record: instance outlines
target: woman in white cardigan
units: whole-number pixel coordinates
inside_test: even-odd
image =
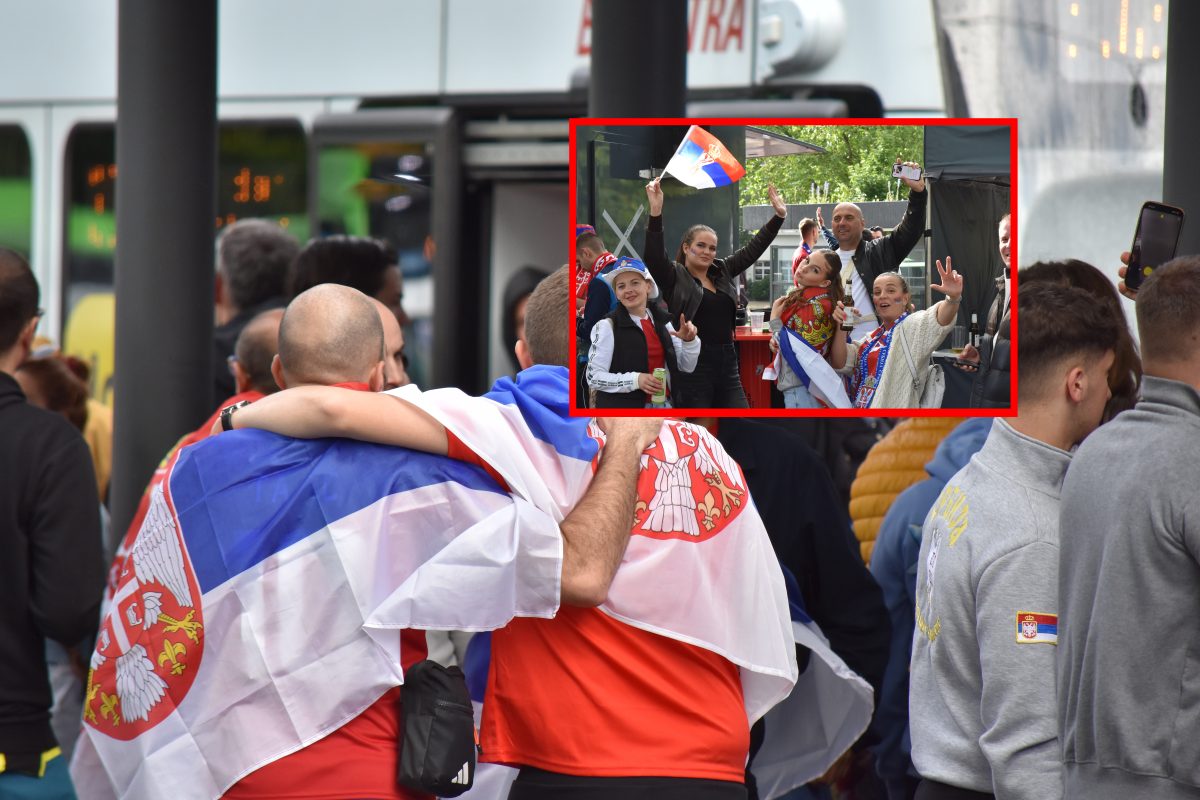
[[[943,340],[955,322],[963,290],[963,277],[952,269],[949,256],[944,269],[940,260],[936,262],[941,282],[929,288],[946,295],[945,299],[922,311],[908,312],[911,299],[907,283],[897,272],[886,272],[879,275],[873,285],[873,299],[880,326],[869,335],[847,346],[846,362],[838,371],[851,375],[851,395],[856,408],[919,408],[920,386],[914,386],[913,368],[922,379],[932,353]],[[911,369],[905,350],[911,357]]]

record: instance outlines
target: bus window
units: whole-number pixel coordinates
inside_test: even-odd
[[[64,274],[62,298],[63,350],[92,364],[92,397],[111,403],[113,360],[113,256],[116,244],[115,189],[118,170],[115,161],[115,131],[113,123],[89,123],[76,126],[68,137],[66,149],[67,181],[63,256]],[[302,244],[308,237],[309,224],[306,201],[308,188],[307,142],[302,126],[294,120],[221,121],[218,130],[217,196],[215,225],[218,229],[241,218],[255,217],[273,219],[288,229]]]
[[[396,249],[402,278],[402,299],[407,369],[411,381],[428,386],[431,379],[433,284],[431,269],[435,247],[431,226],[433,177],[432,145],[427,141],[379,140],[365,139],[351,142],[319,142],[317,146],[317,235],[324,236],[338,234],[373,237],[387,241]]]
[[[32,236],[32,201],[31,156],[27,138],[23,130],[17,125],[0,125],[0,246],[20,252],[28,259],[30,252]]]

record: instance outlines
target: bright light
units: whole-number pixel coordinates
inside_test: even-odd
[[[1135,29],[1135,57],[1138,59],[1142,59],[1144,55],[1144,33],[1143,28],[1139,27]]]
[[[1126,54],[1128,49],[1128,28],[1129,6],[1129,0],[1121,0],[1118,37],[1118,52],[1122,54]]]
[[[1155,60],[1159,60],[1161,56],[1161,51],[1159,45],[1154,45],[1151,50],[1151,57]]]
[[[1074,44],[1069,44],[1067,50],[1068,56],[1073,59],[1077,57],[1077,46]]]
[[[1071,3],[1069,10],[1071,16],[1079,16],[1079,3]]]
[[[1111,54],[1111,44],[1109,40],[1101,40],[1101,49],[1102,57],[1106,59],[1110,58]]]
[[[1163,8],[1162,4],[1156,4],[1153,8],[1153,20],[1157,23],[1161,23],[1163,16]]]

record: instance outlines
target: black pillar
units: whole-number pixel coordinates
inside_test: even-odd
[[[1196,146],[1196,131],[1200,129],[1200,105],[1195,80],[1200,71],[1200,51],[1192,40],[1196,31],[1200,29],[1200,4],[1177,0],[1169,4],[1166,79],[1166,115],[1165,119],[1163,196],[1165,202],[1183,208],[1190,218],[1184,225],[1178,248],[1178,254],[1200,254],[1200,186],[1195,179],[1200,173],[1200,151]]]
[[[688,17],[686,0],[593,0],[589,105],[589,117],[681,117],[685,116]]]
[[[159,0],[118,0],[118,83],[116,217],[118,235],[115,264],[116,289],[114,455],[111,502],[113,529],[121,536],[132,518],[143,489],[160,459],[182,434],[197,427],[211,412],[215,201],[217,0],[166,2]]]

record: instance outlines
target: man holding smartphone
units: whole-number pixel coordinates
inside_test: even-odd
[[[1092,800],[1194,797],[1200,794],[1200,744],[1195,735],[1195,710],[1200,701],[1197,683],[1200,592],[1200,499],[1194,489],[1200,469],[1192,447],[1200,429],[1200,309],[1200,257],[1186,255],[1155,269],[1137,291],[1136,310],[1143,368],[1142,399],[1133,409],[1122,413],[1078,448],[1062,489],[1059,609],[1065,622],[1057,659],[1057,704],[1066,797]],[[1025,321],[1021,316],[1023,364]]]
[[[874,330],[879,324],[875,317],[872,290],[875,278],[883,272],[898,271],[899,266],[920,239],[923,232],[928,195],[925,191],[925,181],[919,165],[914,162],[903,162],[900,166],[916,171],[906,173],[919,175],[916,179],[901,175],[900,179],[910,188],[908,205],[903,218],[891,233],[877,238],[862,238],[865,225],[860,207],[853,203],[840,203],[835,207],[831,221],[833,233],[838,243],[838,254],[843,266],[841,277],[844,285],[851,279],[852,302],[860,313],[859,321],[851,335],[856,340]]]

